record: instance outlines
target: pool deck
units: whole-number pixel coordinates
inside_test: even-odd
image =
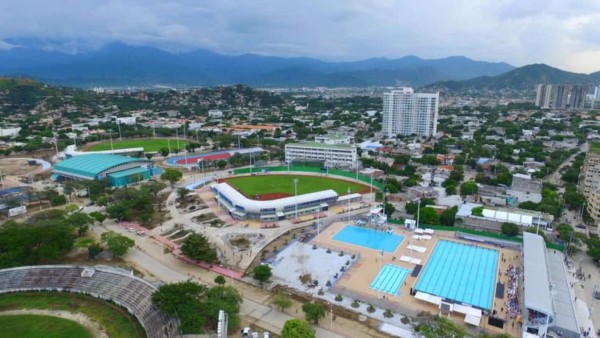
[[[415,315],[421,311],[438,312],[437,306],[421,301],[410,295],[410,290],[421,276],[424,270],[417,277],[413,277],[409,274],[400,288],[398,296],[378,291],[370,288],[371,284],[385,264],[396,265],[411,270],[415,267],[412,264],[398,260],[402,256],[410,256],[421,260],[421,264],[425,266],[437,242],[441,239],[472,244],[476,243],[458,240],[452,232],[436,231],[430,240],[416,240],[412,238],[412,233],[397,225],[392,226],[394,233],[406,237],[393,253],[385,253],[381,257],[381,251],[374,250],[331,239],[345,226],[351,224],[347,222],[336,222],[321,232],[319,237],[314,238],[310,243],[354,254],[359,254],[360,258],[344,276],[336,282],[335,289],[363,300],[386,305],[391,309],[409,315]],[[499,251],[498,269],[501,273],[496,272],[496,281],[508,285],[507,277],[504,272],[508,270],[509,264],[520,264],[520,253],[509,249],[504,249],[476,242],[477,246],[485,247]],[[503,330],[487,325],[487,317],[482,317],[480,327],[492,333],[507,333],[515,337],[520,336],[520,326],[513,320],[507,320]],[[497,317],[504,318],[506,314],[506,307],[504,303],[507,299],[505,290],[505,299],[493,298],[493,309],[498,312]],[[464,326],[464,315],[454,312],[449,318]],[[424,247],[427,250],[423,253],[407,249],[409,245]]]

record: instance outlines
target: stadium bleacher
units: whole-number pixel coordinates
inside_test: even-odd
[[[118,305],[123,307],[136,317],[146,332],[149,338],[162,338],[178,336],[178,323],[176,319],[162,313],[151,301],[151,296],[157,288],[151,284],[120,269],[116,269],[108,267],[84,267],[55,265],[57,266],[34,266],[22,267],[0,270],[0,293],[6,293],[30,291],[55,291],[80,293],[90,295],[100,299],[109,300]]]

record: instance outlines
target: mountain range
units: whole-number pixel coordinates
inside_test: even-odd
[[[80,87],[105,86],[114,87],[166,85],[173,86],[207,86],[236,84],[240,83],[260,87],[290,87],[313,86],[336,87],[403,86],[422,87],[426,90],[457,91],[484,90],[496,91],[507,90],[532,91],[537,83],[583,83],[600,84],[600,72],[585,74],[567,72],[541,63],[516,68],[506,63],[495,63],[472,60],[463,56],[454,56],[438,59],[423,59],[416,56],[406,56],[398,59],[374,58],[350,62],[331,62],[305,57],[288,58],[250,54],[236,55],[224,55],[205,50],[199,50],[183,53],[170,53],[156,48],[131,46],[115,42],[98,50],[74,54],[47,51],[34,47],[18,47],[7,50],[0,50],[0,76],[19,77],[28,77],[48,83]]]
[[[461,81],[444,81],[425,86],[425,90],[459,91],[482,90],[494,91],[505,90],[530,91],[534,90],[537,84],[543,83],[556,84],[560,83],[567,84],[583,84],[596,85],[600,84],[600,71],[589,74],[576,73],[565,71],[543,64],[533,64],[517,68],[502,74],[495,76],[483,76]]]
[[[406,85],[417,87],[441,81],[459,81],[484,76],[496,76],[515,68],[507,63],[493,63],[473,60],[459,55],[440,59],[424,59],[414,56],[408,56],[397,59],[374,58],[350,62],[329,62],[306,57],[287,58],[249,54],[230,56],[202,50],[176,54],[149,47],[139,47],[113,43],[95,51],[75,54],[46,51],[32,47],[19,47],[0,51],[0,75],[29,77],[49,83],[82,87],[103,86],[148,86],[158,84],[204,86],[244,83],[252,86],[269,87],[297,87],[301,86],[354,87]]]

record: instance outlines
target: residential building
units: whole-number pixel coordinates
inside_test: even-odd
[[[596,224],[600,224],[600,189],[597,189],[592,191],[585,197],[587,197],[587,201],[586,205],[587,211],[590,216],[594,221]]]
[[[304,142],[300,143],[290,143],[285,145],[285,161],[302,161],[306,160],[311,161],[317,161],[329,166],[340,167],[346,167],[355,168],[357,164],[357,149],[355,146],[347,145],[333,145],[314,142]]]
[[[579,191],[583,193],[586,198],[589,198],[591,194],[600,188],[600,143],[591,143],[590,148],[586,155],[581,171],[579,179]]]
[[[132,116],[130,117],[117,117],[116,119],[116,123],[120,124],[129,125],[135,125],[137,120],[137,118]]]
[[[333,135],[323,135],[321,136],[315,136],[315,142],[333,145],[340,144],[345,144],[347,145],[352,144],[353,141],[351,136]]]
[[[536,106],[537,106],[543,109],[564,109],[568,108],[575,109],[579,109],[584,108],[588,89],[587,85],[548,84],[547,84],[538,84],[536,92]]]
[[[398,135],[411,135],[415,134],[419,136],[428,137],[435,135],[437,132],[437,124],[439,100],[439,93],[415,93],[412,88],[404,88],[387,93],[383,93],[383,134],[387,137],[395,137]]]
[[[223,116],[223,112],[220,110],[216,109],[212,109],[208,111],[208,114],[209,118],[222,118]]]

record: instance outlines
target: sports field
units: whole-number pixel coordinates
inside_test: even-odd
[[[123,308],[105,301],[89,296],[78,294],[54,292],[24,292],[22,293],[8,294],[0,295],[0,312],[6,310],[28,309],[59,310],[82,313],[102,327],[110,337],[133,338],[139,338],[146,337],[146,333],[135,317],[130,314]],[[0,337],[4,327],[0,325]],[[47,335],[39,337],[49,337]]]
[[[132,140],[127,140],[119,141],[113,140],[113,149],[121,149],[143,147],[145,152],[156,152],[163,148],[169,148],[169,143],[172,151],[177,148],[177,139],[134,139]],[[87,151],[98,151],[111,150],[111,145],[110,141],[105,141],[105,142],[94,145],[87,149]],[[179,149],[182,150],[188,142],[180,139],[179,142]]]
[[[39,338],[57,338],[72,337],[91,338],[92,334],[82,326],[76,322],[62,318],[40,315],[7,315],[5,316],[0,316],[0,338],[16,337]]]
[[[294,195],[294,178],[298,179],[297,191],[298,195],[316,192],[331,189],[335,191],[340,195],[346,195],[349,187],[352,193],[363,193],[369,191],[369,187],[362,184],[324,176],[285,175],[258,175],[256,176],[248,176],[228,178],[224,180],[243,194],[249,197],[268,195],[278,195],[281,197]]]

